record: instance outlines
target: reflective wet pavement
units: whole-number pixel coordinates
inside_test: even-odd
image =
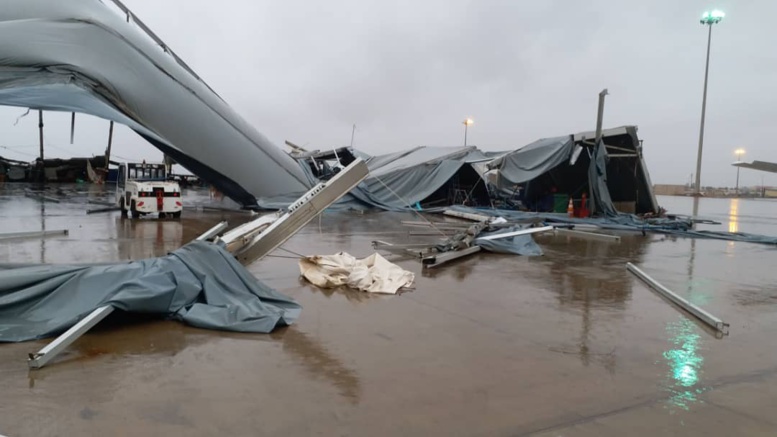
[[[418,220],[409,213],[325,213],[268,258],[249,267],[258,278],[298,300],[304,307],[299,323],[269,335],[250,335],[198,330],[175,322],[112,318],[79,341],[47,368],[28,372],[24,358],[47,341],[0,345],[0,434],[13,435],[499,435],[775,435],[777,399],[777,288],[773,281],[777,248],[743,243],[623,234],[620,244],[547,235],[536,237],[546,256],[534,258],[481,254],[433,272],[423,272],[416,261],[399,259],[398,264],[417,273],[416,290],[397,296],[367,295],[346,290],[322,291],[299,281],[294,252],[308,254],[347,251],[360,257],[371,253],[371,240],[409,241],[400,219]],[[0,243],[0,262],[83,262],[131,259],[166,254],[226,217],[233,225],[248,219],[249,215],[188,208],[181,221],[121,219],[117,213],[85,215],[86,197],[105,200],[107,196],[99,187],[64,187],[61,203],[42,203],[7,183],[0,191],[0,229],[5,232],[46,229],[69,228],[70,236]],[[698,213],[723,222],[720,228],[777,235],[777,202],[702,198]],[[720,340],[661,299],[625,270],[627,261],[634,262],[659,281],[731,324],[731,335]],[[661,198],[672,212],[691,214],[691,198]],[[210,203],[207,192],[186,193],[197,204]]]

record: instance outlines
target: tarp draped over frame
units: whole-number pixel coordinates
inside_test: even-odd
[[[601,215],[608,216],[617,216],[618,214],[613,204],[607,184],[607,175],[606,166],[607,154],[604,144],[601,140],[593,149],[591,160],[589,165],[588,178],[591,189],[591,193],[592,201],[595,207],[595,212]]]
[[[36,109],[85,113],[127,125],[175,160],[245,206],[256,206],[255,198],[305,191],[310,185],[300,168],[292,159],[246,122],[192,72],[141,32],[135,24],[128,23],[101,0],[5,0],[0,8],[0,105],[27,107]]]
[[[532,180],[568,161],[575,144],[571,135],[559,137],[542,139],[514,151],[505,154],[488,163],[488,169],[498,169],[499,185],[514,185]]]
[[[397,211],[414,207],[416,203],[422,201],[447,183],[466,165],[488,159],[486,155],[474,147],[418,147],[406,151],[371,157],[366,160],[370,173],[366,179],[338,202],[338,206],[365,206]],[[291,193],[281,196],[259,199],[259,206],[266,209],[274,209],[285,206],[302,193]],[[307,165],[302,161],[303,168]]]
[[[18,342],[55,335],[66,330],[98,307],[109,305],[126,312],[156,314],[178,320],[197,327],[232,331],[268,333],[278,326],[289,325],[297,319],[301,311],[301,306],[288,297],[269,288],[253,277],[231,254],[217,244],[195,241],[166,256],[125,263],[94,265],[0,265],[0,342]]]

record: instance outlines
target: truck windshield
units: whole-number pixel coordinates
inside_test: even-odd
[[[133,167],[128,168],[128,178],[132,180],[143,181],[154,181],[165,180],[165,173],[164,168],[147,166],[145,167]]]

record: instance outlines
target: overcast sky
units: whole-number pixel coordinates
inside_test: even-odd
[[[442,0],[388,1],[124,0],[126,4],[242,116],[281,147],[285,139],[319,150],[349,144],[352,124],[357,124],[354,146],[374,155],[419,145],[452,146],[463,145],[463,120],[469,116],[476,122],[469,130],[468,143],[486,150],[514,149],[540,138],[594,129],[598,92],[608,87],[604,127],[638,124],[653,183],[686,183],[695,169],[707,33],[698,20],[703,10],[718,7],[728,15],[713,31],[702,184],[734,186],[736,171],[731,165],[736,147],[747,149],[746,159],[777,160],[773,138],[777,117],[777,30],[770,22],[777,13],[775,0],[721,1],[676,0],[622,1],[613,0],[565,1],[464,1]],[[78,116],[75,145],[69,145],[69,114],[46,113],[47,157],[102,154],[107,141],[107,121]],[[37,114],[31,114],[13,126],[22,109],[0,107],[0,155],[32,161],[37,153]],[[162,154],[124,127],[115,132],[115,154],[121,158],[159,160]],[[777,175],[742,170],[741,185],[777,184]]]

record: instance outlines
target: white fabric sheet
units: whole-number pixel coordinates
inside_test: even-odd
[[[401,288],[411,286],[414,281],[414,274],[390,262],[379,254],[375,253],[363,259],[358,259],[347,253],[341,252],[334,255],[316,255],[300,259],[299,263],[301,275],[308,281],[321,288],[334,288],[343,285],[366,292],[396,294]]]

